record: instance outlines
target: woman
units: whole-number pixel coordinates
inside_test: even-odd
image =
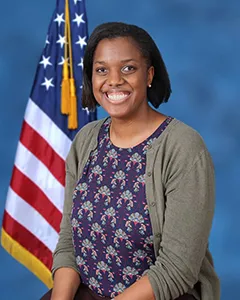
[[[150,36],[142,29],[136,26],[119,23],[106,23],[97,27],[89,39],[84,58],[83,106],[93,110],[98,105],[102,106],[111,117],[86,125],[76,136],[67,159],[66,168],[66,190],[63,216],[58,244],[55,251],[53,264],[54,288],[42,299],[72,299],[161,300],[178,299],[219,300],[219,282],[214,270],[211,256],[208,250],[208,239],[214,211],[214,174],[212,161],[203,141],[197,132],[176,119],[162,114],[151,107],[158,108],[161,103],[168,101],[171,91],[168,75],[163,61],[156,45]]]

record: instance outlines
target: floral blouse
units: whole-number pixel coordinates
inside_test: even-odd
[[[71,219],[76,262],[79,268],[82,283],[86,285],[100,296],[115,297],[140,278],[143,272],[155,262],[152,231],[146,198],[145,187],[145,177],[146,151],[149,146],[164,130],[173,119],[169,116],[151,136],[137,146],[130,148],[118,148],[112,144],[109,136],[110,118],[105,121],[99,133],[97,147],[91,154],[86,164],[82,175],[73,193],[73,206]]]

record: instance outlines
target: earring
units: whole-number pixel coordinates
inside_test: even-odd
[[[148,87],[151,88],[151,84],[149,84]]]

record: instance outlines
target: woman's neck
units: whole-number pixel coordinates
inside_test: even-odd
[[[125,148],[133,147],[137,145],[143,141],[151,135],[159,126],[166,118],[166,116],[156,111],[149,107],[149,110],[144,115],[133,118],[125,119],[126,120],[113,118],[110,126],[110,137],[111,141],[114,145],[118,147]]]

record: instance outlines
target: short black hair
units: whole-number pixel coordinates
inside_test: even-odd
[[[95,109],[98,104],[93,94],[92,87],[92,71],[94,55],[96,49],[99,42],[104,39],[113,39],[121,37],[128,37],[133,40],[146,60],[147,64],[154,67],[154,77],[151,84],[151,88],[147,87],[147,96],[148,100],[155,108],[159,107],[161,103],[168,101],[171,93],[171,85],[166,67],[159,50],[151,36],[144,30],[136,25],[132,25],[119,22],[107,22],[109,23],[104,23],[96,27],[89,38],[85,51],[83,63],[84,66],[83,73],[82,107],[87,108],[91,111]]]

